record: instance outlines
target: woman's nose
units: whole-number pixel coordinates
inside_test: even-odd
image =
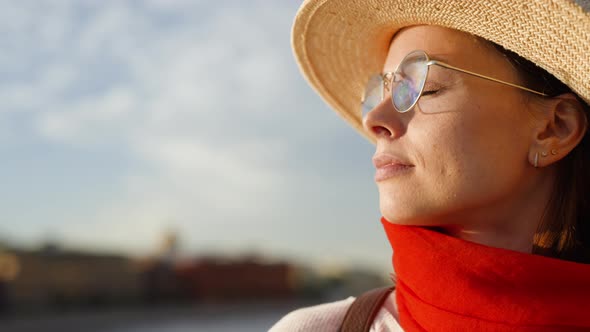
[[[377,140],[383,138],[395,139],[401,136],[404,127],[401,118],[401,114],[396,111],[393,106],[390,98],[385,98],[377,106],[366,114],[363,118],[363,126],[366,131]]]

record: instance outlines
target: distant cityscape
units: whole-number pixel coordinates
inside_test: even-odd
[[[233,258],[196,255],[190,258],[178,258],[178,236],[174,233],[166,233],[163,237],[161,247],[156,255],[146,256],[138,259],[116,254],[103,254],[62,249],[58,244],[50,244],[36,249],[18,248],[0,245],[0,315],[15,315],[41,311],[48,312],[70,310],[107,308],[125,306],[140,306],[164,304],[221,303],[270,300],[277,301],[311,300],[317,302],[335,300],[357,295],[366,290],[391,283],[386,277],[370,271],[350,269],[330,269],[318,270],[284,261],[271,262],[252,256]]]

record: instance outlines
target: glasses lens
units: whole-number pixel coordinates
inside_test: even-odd
[[[361,111],[363,117],[369,112],[375,108],[384,98],[383,93],[383,80],[382,75],[378,74],[373,74],[369,79],[366,85],[364,94],[361,105]]]
[[[415,106],[422,91],[426,79],[428,68],[427,63],[428,59],[426,54],[421,51],[416,51],[409,54],[402,60],[394,77],[393,84],[392,101],[394,106],[398,112],[406,112]]]

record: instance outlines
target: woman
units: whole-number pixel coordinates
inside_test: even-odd
[[[372,331],[530,331],[590,330],[590,135],[588,129],[590,93],[590,0],[495,0],[491,1],[433,0],[388,0],[374,1],[306,0],[297,15],[293,31],[293,47],[301,70],[314,89],[350,124],[375,144],[376,183],[379,191],[382,222],[394,252],[393,262],[397,283],[369,325]],[[338,331],[353,299],[298,310],[284,317],[270,331]]]

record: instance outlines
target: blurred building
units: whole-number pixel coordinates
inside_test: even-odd
[[[191,296],[197,301],[224,301],[240,299],[277,299],[294,297],[296,288],[294,277],[294,267],[286,263],[263,263],[252,259],[236,260],[225,260],[209,258],[203,258],[178,264],[176,270],[186,288],[190,291]]]
[[[63,309],[90,306],[110,306],[124,304],[196,302],[200,303],[271,299],[291,299],[297,297],[333,299],[343,298],[385,284],[380,276],[361,270],[348,270],[340,267],[334,268],[327,265],[316,271],[284,262],[269,262],[252,255],[240,258],[200,257],[180,260],[178,256],[179,238],[174,231],[164,233],[163,240],[153,256],[146,256],[141,259],[132,259],[123,255],[92,253],[62,249],[54,244],[48,244],[37,250],[28,250],[0,247],[0,312],[13,310],[22,311],[41,309]]]
[[[20,272],[20,267],[18,258],[13,254],[0,250],[0,313],[8,310],[10,303],[9,304],[8,284],[14,280],[18,276]]]
[[[166,262],[170,263],[174,263],[177,259],[180,243],[178,232],[174,230],[170,229],[163,233],[159,250],[158,255],[159,259]]]
[[[97,254],[74,251],[64,251],[53,245],[48,245],[39,250],[32,250],[6,249],[0,253],[0,303],[4,303],[4,307],[10,306],[19,308],[62,307],[86,305],[98,305],[133,301],[138,298],[139,288],[139,272],[137,266],[129,258],[117,255]]]

